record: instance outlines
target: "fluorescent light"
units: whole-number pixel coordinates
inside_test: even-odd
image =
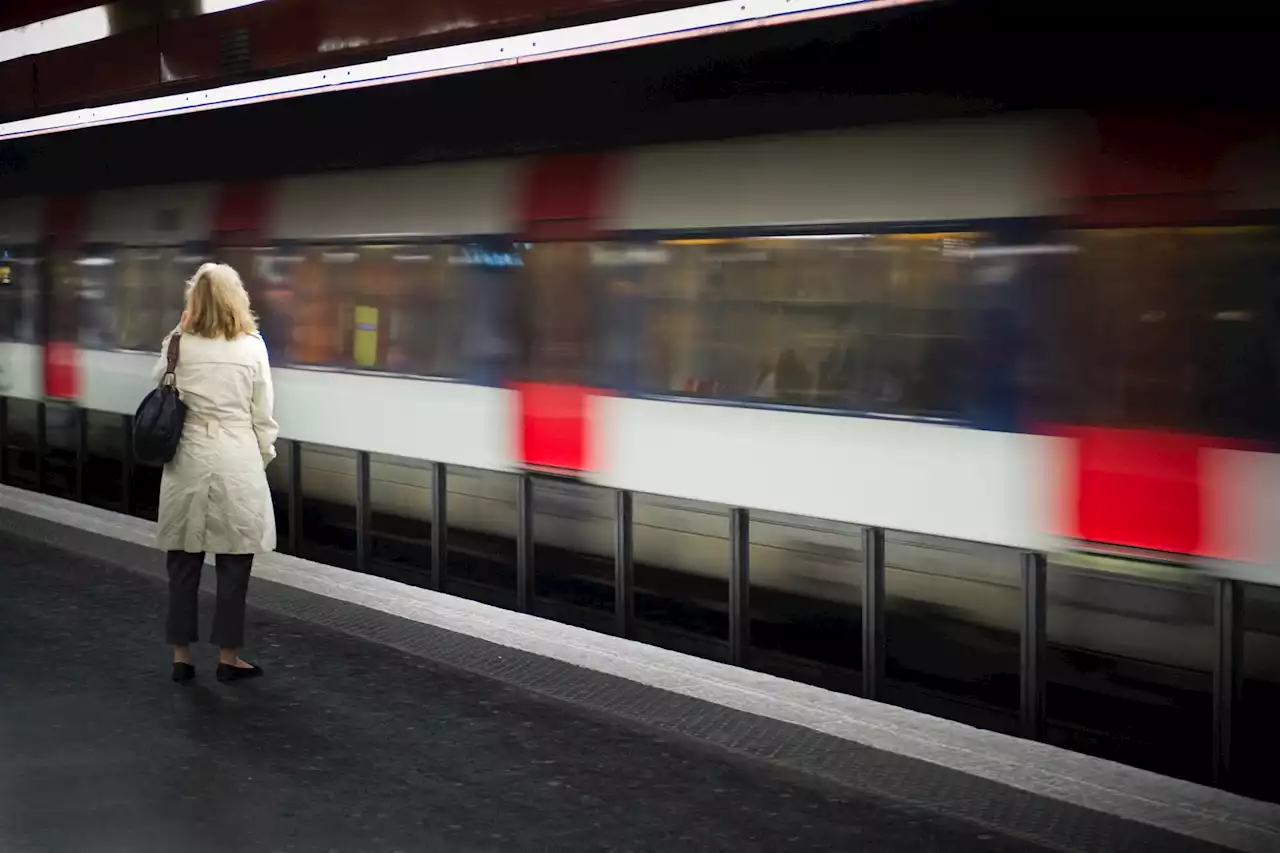
[[[0,62],[24,56],[43,53],[102,39],[111,35],[110,21],[106,6],[102,5],[0,32]]]
[[[1078,246],[1067,244],[1047,245],[993,246],[971,248],[947,252],[951,254],[974,258],[993,258],[1023,256],[1076,254],[1080,251]]]
[[[803,19],[926,2],[930,0],[733,0],[604,22],[415,52],[366,63],[100,107],[82,109],[0,124],[0,140],[43,134],[302,96],[462,73],[489,68],[708,35],[752,27],[779,24]]]
[[[263,0],[201,0],[201,14],[210,14],[229,10],[255,4]]]
[[[868,239],[872,235],[861,233],[853,234],[813,234],[781,235],[767,236],[759,239],[773,240],[795,241],[835,241],[861,239]]]

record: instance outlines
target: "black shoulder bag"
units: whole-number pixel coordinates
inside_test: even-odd
[[[147,394],[135,413],[133,439],[135,459],[143,463],[161,465],[168,463],[175,455],[181,438],[187,410],[186,405],[180,398],[176,382],[176,368],[179,356],[181,332],[175,332],[168,343],[166,371],[158,387]]]

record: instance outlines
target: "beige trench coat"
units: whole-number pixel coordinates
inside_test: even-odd
[[[274,456],[278,427],[273,416],[273,391],[266,347],[259,334],[243,335],[231,341],[182,335],[175,382],[188,409],[184,430],[175,458],[163,470],[158,519],[158,545],[165,550],[230,554],[250,554],[274,551],[276,543],[275,517],[265,469]],[[165,370],[166,337],[152,377],[159,383]]]

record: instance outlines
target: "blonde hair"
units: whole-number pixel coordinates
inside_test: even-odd
[[[257,320],[250,308],[249,297],[237,272],[229,264],[205,263],[187,283],[186,308],[181,326],[182,332],[202,337],[233,339],[241,335],[257,332]]]

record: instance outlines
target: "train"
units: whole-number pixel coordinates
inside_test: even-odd
[[[449,466],[449,527],[512,539],[520,474],[537,477],[534,526],[538,544],[605,558],[612,553],[612,491],[635,495],[635,561],[694,578],[727,578],[730,507],[752,511],[751,585],[838,607],[858,605],[860,526],[887,529],[890,599],[930,603],[968,623],[1016,633],[1019,553],[1086,552],[1280,581],[1280,421],[1280,235],[1276,127],[1251,117],[1141,116],[1053,110],[659,145],[638,149],[407,165],[255,180],[114,188],[77,195],[0,200],[0,360],[7,399],[64,401],[94,412],[130,415],[147,390],[159,343],[180,315],[184,280],[206,258],[232,263],[246,281],[272,357],[282,439],[301,443],[305,496],[337,506],[353,500],[356,451],[371,452],[373,512],[420,523],[431,518],[431,461]],[[1200,595],[1175,584],[1121,594],[1065,573],[1052,575],[1051,642],[1188,670],[1212,669],[1211,627],[1184,629]],[[1280,675],[1276,634],[1251,633],[1250,669]],[[89,442],[106,453],[120,442],[118,421],[97,421]],[[287,465],[268,472],[282,491]]]

